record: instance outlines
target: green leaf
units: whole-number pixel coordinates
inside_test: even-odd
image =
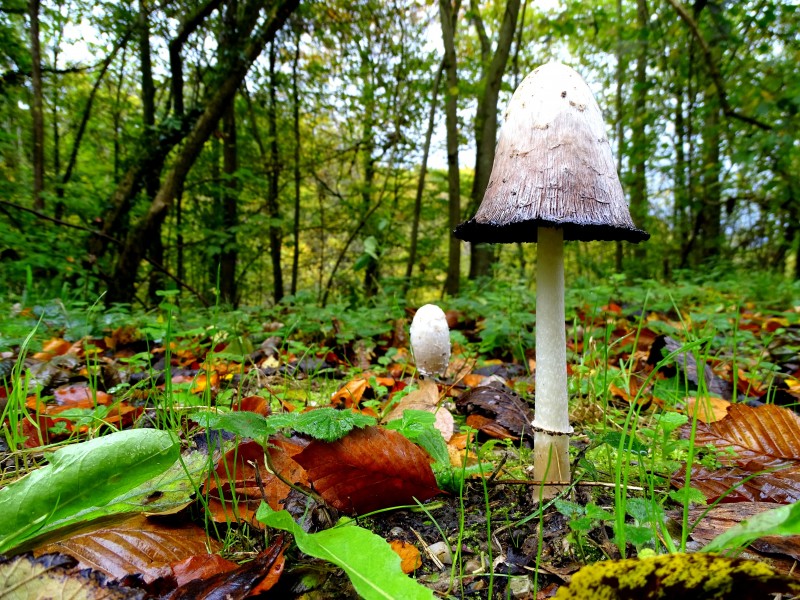
[[[356,427],[361,428],[377,424],[375,418],[359,413],[347,410],[342,410],[326,407],[302,413],[290,413],[297,416],[293,428],[299,432],[320,440],[330,442],[338,440]]]
[[[410,409],[405,409],[401,418],[390,422],[385,427],[397,431],[413,442],[419,445],[431,455],[436,463],[449,466],[450,460],[446,444],[440,431],[435,428],[435,416],[432,412]]]
[[[777,535],[782,536],[796,535],[800,534],[800,502],[769,510],[754,516],[729,529],[718,536],[701,550],[705,552],[719,552],[726,549],[742,547],[761,537]]]
[[[103,506],[115,498],[165,471],[179,458],[179,444],[176,437],[168,432],[149,429],[139,429],[114,433],[85,442],[62,448],[52,454],[49,464],[10,484],[0,492],[0,553],[8,551],[30,538],[66,524],[76,522],[75,516],[90,508]]]
[[[298,525],[287,511],[274,511],[263,501],[256,515],[258,520],[268,526],[292,533],[299,549],[307,555],[326,560],[343,569],[350,579],[357,593],[366,600],[379,599],[418,600],[434,598],[433,592],[403,573],[400,567],[400,558],[384,539],[367,530],[355,525],[342,525],[312,534],[307,533]]]
[[[377,422],[375,418],[348,410],[338,410],[330,407],[326,407],[302,413],[282,413],[265,417],[248,411],[225,413],[197,412],[193,417],[198,423],[208,428],[225,430],[240,436],[262,441],[281,430],[293,430],[323,441],[334,441],[344,436],[354,428],[373,425]]]

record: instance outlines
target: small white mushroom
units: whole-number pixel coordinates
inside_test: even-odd
[[[419,308],[414,317],[410,329],[410,342],[418,372],[423,376],[430,376],[443,375],[447,369],[451,352],[449,330],[445,314],[439,306],[432,304],[428,304]]]

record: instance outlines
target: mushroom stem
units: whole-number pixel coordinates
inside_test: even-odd
[[[564,283],[563,229],[538,227],[537,267],[535,407],[534,429],[534,476],[538,481],[566,482],[570,481],[569,448],[569,435],[572,431],[569,422],[567,385]],[[544,494],[549,497],[560,491],[559,486],[546,486]]]

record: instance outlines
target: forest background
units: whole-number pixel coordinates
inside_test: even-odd
[[[602,108],[635,224],[653,234],[647,245],[569,244],[567,251],[568,281],[585,286],[619,272],[630,278],[671,279],[690,269],[712,274],[733,267],[800,280],[800,82],[798,78],[800,9],[791,1],[642,0],[541,2],[373,0],[324,2],[225,0],[120,3],[77,0],[4,0],[0,13],[0,275],[8,297],[28,295],[153,306],[161,290],[174,289],[205,304],[260,305],[292,300],[356,305],[380,294],[411,304],[443,294],[458,295],[462,280],[490,277],[531,282],[536,245],[468,246],[452,238],[451,228],[474,213],[486,189],[502,110],[517,84],[538,64],[559,59],[576,68],[588,82]]]

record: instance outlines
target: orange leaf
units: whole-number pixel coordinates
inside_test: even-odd
[[[41,351],[32,355],[32,358],[41,361],[48,361],[55,356],[59,356],[64,354],[71,348],[72,344],[64,339],[58,338],[52,338],[44,343]]]
[[[390,544],[393,551],[401,557],[401,568],[404,573],[409,574],[420,568],[422,564],[421,556],[419,551],[414,545],[401,540],[390,540]]]
[[[710,423],[718,421],[727,416],[728,407],[731,403],[721,398],[711,397],[698,399],[695,397],[688,397],[686,411],[690,417],[694,417],[696,411],[697,413],[697,419],[704,423]]]
[[[368,386],[368,381],[364,378],[358,378],[350,381],[337,391],[331,398],[331,404],[334,406],[342,406],[345,408],[351,408],[360,402]]]
[[[349,514],[363,514],[383,508],[414,503],[414,498],[424,501],[440,493],[430,466],[431,459],[425,452],[399,433],[378,427],[369,427],[354,430],[342,439],[330,443],[314,441],[295,457],[296,461],[306,469],[315,490],[331,505],[342,512]]]
[[[101,405],[106,405],[110,403],[111,397],[105,392],[98,390],[93,392],[86,384],[74,384],[60,387],[53,391],[55,403],[61,406],[66,406],[78,408],[87,408],[92,407],[96,404]]]
[[[237,564],[227,560],[217,554],[193,555],[171,566],[175,576],[178,587],[183,586],[192,581],[207,579],[212,576],[221,573],[232,571],[239,567]]]

